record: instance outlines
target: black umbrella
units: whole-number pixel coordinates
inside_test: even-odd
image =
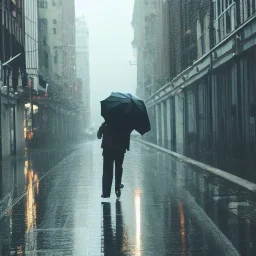
[[[145,104],[141,99],[130,94],[114,92],[107,98],[101,102],[101,114],[107,122],[108,121],[118,123],[136,130],[142,135],[151,130],[150,123],[147,111]]]

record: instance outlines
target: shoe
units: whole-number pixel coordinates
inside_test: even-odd
[[[120,189],[123,189],[124,187],[124,185],[122,183],[120,186]]]
[[[118,189],[115,191],[117,198],[120,198],[121,196],[121,191],[122,190]]]
[[[101,198],[110,198],[110,196],[101,195]]]

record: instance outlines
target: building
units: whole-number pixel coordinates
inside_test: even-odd
[[[39,63],[38,59],[39,55],[38,24],[38,7],[37,0],[27,0],[24,2],[25,12],[25,47],[26,67],[26,71],[28,76],[31,81],[31,85],[33,89],[38,90],[39,88]]]
[[[90,81],[89,58],[89,31],[84,16],[76,18],[76,59],[77,91],[76,93],[78,101],[80,101],[83,109],[84,117],[83,129],[89,128],[90,124]]]
[[[208,1],[184,1],[168,0],[167,3],[169,7],[170,57],[170,67],[171,81],[163,86],[146,100],[151,119],[152,133],[147,136],[147,140],[199,160],[218,167],[233,166],[226,164],[227,159],[234,159],[234,162],[241,158],[248,163],[252,163],[256,148],[256,92],[255,88],[256,74],[255,58],[256,50],[255,39],[256,23],[255,19],[256,7],[254,1],[226,1],[222,0]]]
[[[26,83],[24,80],[26,71],[24,47],[25,43],[25,28],[24,5],[24,0],[9,0],[11,1],[0,0],[0,16],[1,22],[0,29],[0,94],[0,120],[1,133],[0,140],[0,154],[3,159],[11,155],[25,152],[24,151],[24,132],[23,128],[24,106],[23,98],[24,89],[26,89]]]
[[[169,17],[168,4],[166,1],[152,0],[144,0],[146,1],[135,0],[132,22],[132,25],[134,29],[134,39],[132,43],[133,47],[136,49],[137,65],[137,95],[143,98],[147,98],[155,92],[170,80],[170,50],[168,26],[169,26]]]
[[[40,36],[40,51],[39,53],[42,58],[39,63],[41,70],[47,79],[45,83],[47,87],[47,92],[49,99],[47,105],[47,109],[48,135],[49,141],[59,141],[68,140],[79,136],[79,131],[81,130],[78,124],[80,122],[81,118],[79,107],[80,107],[79,103],[76,98],[76,59],[75,26],[75,9],[74,0],[52,0],[54,1],[39,0],[39,28],[42,32]]]
[[[44,30],[50,50],[50,52],[45,52],[45,66],[51,67],[52,71],[52,77],[48,78],[52,81],[49,85],[53,91],[56,98],[65,101],[72,101],[74,94],[74,89],[76,80],[75,59],[75,12],[74,1],[65,0],[61,1],[53,0],[54,1],[39,0],[39,11],[40,25]]]

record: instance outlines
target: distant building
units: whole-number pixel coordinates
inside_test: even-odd
[[[132,21],[132,25],[134,29],[134,39],[132,43],[133,47],[136,49],[137,65],[137,95],[143,98],[147,98],[170,80],[170,49],[168,28],[169,24],[169,15],[168,4],[166,1],[154,0],[147,0],[143,1],[139,0],[135,0]]]
[[[76,98],[77,92],[76,74],[75,29],[75,0],[38,0],[39,12],[39,61],[41,82],[46,86],[48,99],[47,104],[47,108],[41,108],[41,117],[45,120],[47,115],[47,138],[50,142],[54,140],[61,141],[68,139],[74,139],[79,137],[80,125],[82,118],[80,112],[80,105]]]
[[[85,120],[84,129],[90,125],[90,86],[89,53],[89,33],[87,25],[84,16],[76,18],[76,65],[77,87],[77,98],[81,103],[84,109]]]
[[[46,68],[51,66],[52,73],[51,82],[49,85],[54,92],[54,95],[63,101],[72,100],[74,96],[76,78],[75,61],[75,9],[74,0],[65,0],[59,1],[55,0],[49,1],[43,0],[39,0],[39,8],[40,26],[44,28],[45,33],[50,49],[50,55],[46,50],[44,58]]]

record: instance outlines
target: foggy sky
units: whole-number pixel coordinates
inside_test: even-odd
[[[131,44],[133,37],[133,30],[131,24],[134,0],[76,0],[76,16],[84,14],[88,25],[90,37],[90,52],[90,66],[91,88],[91,121],[99,125],[103,119],[100,115],[100,101],[106,98],[113,91],[135,93],[136,83],[136,66],[129,66],[129,60],[134,61],[133,50]]]

